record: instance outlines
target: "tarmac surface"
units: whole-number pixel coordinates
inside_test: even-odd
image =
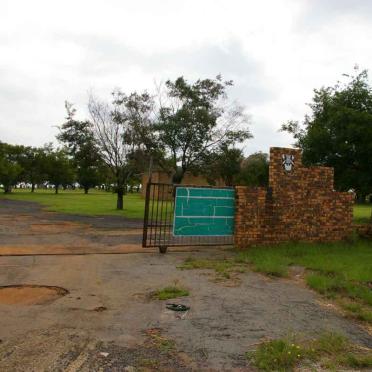
[[[0,255],[48,254],[76,254],[144,252],[141,246],[142,238],[142,221],[137,219],[130,219],[117,216],[90,216],[63,214],[45,211],[38,203],[7,200],[0,200],[0,226],[1,242]]]

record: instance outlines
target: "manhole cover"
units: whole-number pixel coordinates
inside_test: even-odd
[[[13,285],[9,286],[0,286],[0,304],[6,304],[35,305],[39,305],[46,304],[50,303],[63,296],[69,293],[66,289],[59,287],[52,286],[30,285]]]

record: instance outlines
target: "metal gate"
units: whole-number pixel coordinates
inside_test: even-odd
[[[166,253],[167,247],[178,246],[233,245],[235,206],[235,189],[231,187],[221,187],[178,185],[159,183],[148,183],[146,187],[146,196],[143,235],[143,247],[158,247],[161,253]]]

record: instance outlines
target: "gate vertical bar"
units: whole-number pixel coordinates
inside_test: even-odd
[[[162,244],[162,235],[164,241],[164,226],[163,213],[164,207],[163,209],[164,203],[164,192],[165,186],[166,185],[162,184],[162,189],[160,195],[161,199],[160,214],[160,223],[159,240],[160,244]]]
[[[147,236],[148,228],[149,212],[150,192],[151,184],[150,182],[146,185],[145,204],[144,217],[143,234],[142,247],[146,247],[147,245]]]

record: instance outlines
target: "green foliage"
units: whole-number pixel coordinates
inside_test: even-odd
[[[54,185],[55,193],[58,193],[60,186],[66,186],[72,184],[74,180],[74,171],[73,166],[71,161],[63,150],[54,150],[51,148],[49,148],[46,153],[44,162],[45,170],[46,175],[49,182]]]
[[[234,106],[226,107],[226,88],[232,85],[231,81],[223,82],[221,76],[217,76],[216,79],[205,79],[190,83],[181,76],[174,81],[167,81],[165,85],[166,89],[165,95],[166,100],[160,109],[158,122],[154,128],[159,149],[170,159],[169,163],[174,175],[173,179],[174,183],[180,183],[186,171],[197,171],[202,165],[204,159],[221,148],[230,146],[251,137],[250,133],[246,126],[247,122],[242,107]]]
[[[253,186],[268,186],[269,170],[269,163],[268,154],[258,152],[249,156],[242,162],[240,174],[238,178],[238,182],[240,185]]]
[[[359,200],[364,201],[366,196],[372,192],[372,179],[371,164],[372,142],[372,89],[369,83],[367,71],[363,71],[353,76],[349,77],[349,81],[343,85],[338,83],[333,87],[328,87],[315,90],[313,100],[310,106],[312,112],[311,116],[306,116],[302,127],[296,122],[289,122],[282,126],[282,130],[292,133],[296,141],[296,145],[303,149],[303,161],[307,164],[324,165],[334,167],[335,171],[335,184],[337,189],[342,190],[355,189]]]
[[[286,338],[267,341],[259,345],[256,350],[247,353],[247,357],[255,367],[262,371],[292,371],[302,367],[306,367],[310,370],[316,367],[338,370],[344,367],[359,368],[368,368],[372,366],[372,360],[370,352],[350,343],[344,336],[331,332],[327,332],[320,335],[318,338],[310,340],[302,339],[297,336],[291,336]]]
[[[22,171],[22,167],[18,164],[14,162],[4,159],[0,159],[0,182],[4,187],[4,192],[7,193],[11,192],[11,188],[17,183],[19,175],[20,175]]]
[[[162,289],[158,290],[153,293],[151,297],[154,299],[162,300],[166,300],[180,297],[184,297],[189,296],[189,291],[183,288],[176,286],[169,286]]]
[[[22,148],[19,146],[14,146],[3,143],[0,142],[0,184],[2,184],[4,188],[4,193],[10,193],[12,188],[19,180],[19,178],[23,169],[22,169],[21,165],[17,162],[17,158]]]
[[[65,144],[67,153],[72,159],[72,164],[76,169],[77,181],[84,189],[87,194],[89,189],[99,184],[102,179],[100,172],[101,160],[98,147],[92,128],[92,124],[88,121],[79,121],[74,118],[76,111],[70,103],[66,102],[65,103],[67,114],[67,121],[60,126],[60,132],[57,136],[57,139],[64,144]]]
[[[241,164],[244,158],[243,153],[241,149],[234,148],[230,148],[226,146],[221,146],[216,152],[209,154],[205,156],[203,168],[202,172],[212,184],[219,180],[223,180],[226,186],[232,186],[237,184],[239,175],[241,171]]]
[[[47,176],[45,173],[45,148],[26,147],[22,147],[22,150],[17,159],[18,164],[22,167],[22,172],[20,176],[20,180],[26,183],[30,183],[32,186],[32,192],[34,191],[35,185],[40,184],[46,181]]]
[[[307,356],[307,350],[303,350],[301,346],[296,344],[289,340],[283,339],[279,339],[260,344],[254,352],[247,353],[247,357],[251,360],[252,364],[260,370],[267,371],[288,371],[293,369],[303,358]]]

